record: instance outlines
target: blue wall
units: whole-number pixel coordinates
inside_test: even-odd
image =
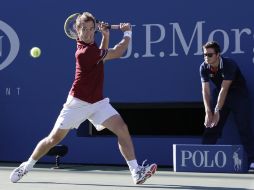
[[[8,0],[1,4],[0,9],[0,115],[0,145],[1,149],[0,161],[21,161],[28,158],[36,143],[49,133],[64,103],[73,80],[75,64],[74,55],[76,43],[66,37],[63,30],[63,24],[67,16],[73,13],[87,11],[92,13],[99,19],[112,23],[129,22],[133,23],[133,39],[128,51],[123,58],[106,63],[105,91],[104,95],[110,97],[112,102],[131,103],[140,103],[201,102],[201,87],[199,75],[199,66],[202,61],[202,44],[209,40],[216,40],[221,44],[224,55],[234,58],[239,64],[247,80],[251,95],[252,107],[254,107],[254,67],[253,22],[254,14],[253,9],[254,3],[250,0],[243,1],[215,0],[211,2],[206,2],[201,0],[189,1],[182,0],[168,1],[159,0],[151,3],[131,0],[127,2],[109,0],[105,1],[85,1],[80,0],[51,1],[47,0],[35,2],[31,0],[21,1]],[[74,131],[62,142],[69,146],[70,152],[62,161],[73,163],[123,164],[124,162],[117,149],[116,138],[110,137],[105,138],[97,137],[77,137]],[[200,138],[184,137],[133,137],[134,142],[139,160],[147,158],[162,165],[172,165],[172,143],[200,143]],[[231,118],[227,125],[221,143],[239,143],[239,138]],[[42,51],[41,57],[37,59],[30,57],[29,52],[34,45],[40,47]],[[111,31],[111,47],[122,38],[122,33],[118,31]],[[52,161],[52,158],[44,157],[42,161]],[[171,127],[169,122],[166,126]]]

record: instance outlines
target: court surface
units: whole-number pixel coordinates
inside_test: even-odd
[[[19,183],[11,183],[9,179],[9,175],[14,168],[20,164],[12,164],[0,163],[0,190],[76,190],[134,190],[138,189],[145,190],[150,190],[154,189],[158,190],[163,189],[188,190],[186,189],[195,190],[235,190],[254,189],[254,174],[239,174],[217,173],[202,173],[174,172],[169,168],[159,168],[155,175],[152,178],[148,179],[146,183],[142,185],[134,185],[127,167],[107,166],[97,166],[75,165],[62,165],[63,169],[51,169],[52,165],[36,165],[35,169],[27,174]]]

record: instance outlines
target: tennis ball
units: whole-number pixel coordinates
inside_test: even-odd
[[[41,52],[40,48],[37,47],[33,47],[30,51],[30,55],[34,58],[38,58],[41,54]]]

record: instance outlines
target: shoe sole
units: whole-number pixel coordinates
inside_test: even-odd
[[[151,167],[150,172],[147,173],[143,180],[142,180],[136,183],[139,185],[142,184],[155,173],[157,169],[157,165],[155,164]]]

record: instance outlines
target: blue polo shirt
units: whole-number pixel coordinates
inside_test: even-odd
[[[220,89],[223,80],[231,80],[232,82],[230,89],[245,89],[246,87],[245,79],[244,78],[237,64],[232,59],[221,57],[219,67],[217,71],[212,71],[211,66],[208,64],[204,62],[202,63],[200,67],[200,71],[201,81],[203,82],[207,82],[211,80],[215,85],[217,89]]]

